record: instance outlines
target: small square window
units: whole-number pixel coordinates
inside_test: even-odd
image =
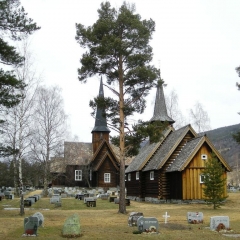
[[[75,170],[75,181],[82,181],[82,170]]]
[[[131,181],[131,173],[129,173],[128,176],[128,181]]]
[[[150,180],[154,180],[154,171],[151,171],[150,174]]]
[[[139,180],[139,172],[136,172],[136,180]]]
[[[104,173],[104,182],[106,183],[110,183],[111,181],[111,174],[109,173]]]

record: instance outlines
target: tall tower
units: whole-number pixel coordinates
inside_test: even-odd
[[[165,100],[163,88],[164,81],[160,79],[158,82],[157,87],[157,89],[155,101],[154,112],[153,117],[149,120],[151,121],[155,121],[160,120],[158,121],[166,122],[166,120],[169,124],[170,125],[174,123],[175,121],[171,118],[168,115]]]
[[[110,131],[108,127],[107,126],[106,118],[104,117],[105,109],[97,108],[96,114],[95,125],[91,133],[92,133],[92,139],[93,149],[93,153],[95,153],[102,141],[105,140],[109,142],[109,135]],[[99,92],[99,97],[104,97],[103,86],[102,79],[101,77]]]

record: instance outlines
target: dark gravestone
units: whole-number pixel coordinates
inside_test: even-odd
[[[65,221],[62,232],[63,237],[74,238],[81,236],[80,222],[79,217],[77,214],[75,214],[71,216]]]
[[[126,198],[125,201],[126,206],[130,206],[130,199]],[[114,201],[115,204],[119,204],[119,198],[115,198]]]
[[[39,221],[38,217],[34,216],[36,217],[31,216],[24,219],[24,235],[27,236],[31,235],[33,236],[37,236],[37,231],[39,223]]]
[[[157,233],[159,229],[159,224],[157,219],[153,217],[139,217],[137,221],[138,231],[141,232],[152,233],[156,232]]]
[[[143,217],[143,213],[139,212],[131,212],[128,219],[128,225],[131,226],[137,226],[137,221],[139,217]]]
[[[26,207],[30,207],[32,205],[32,201],[29,199],[25,199],[24,202],[24,206]]]

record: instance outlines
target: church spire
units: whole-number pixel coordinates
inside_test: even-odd
[[[96,113],[95,125],[93,130],[91,131],[94,132],[110,132],[109,128],[107,126],[106,118],[104,117],[105,109],[102,109],[98,107]],[[104,98],[103,85],[102,80],[102,76],[101,78],[99,90],[99,95],[97,96],[102,97]]]
[[[149,120],[152,121],[160,121],[164,122],[166,121],[170,123],[168,124],[173,124],[175,121],[171,118],[168,115],[165,100],[163,88],[164,81],[160,78],[160,80],[158,80],[157,87],[156,97],[155,101],[154,112],[153,117]]]
[[[100,109],[102,108],[97,107],[95,123],[95,125],[91,133],[92,133],[92,139],[93,153],[95,153],[101,144],[103,140],[109,142],[109,135],[110,131],[108,127],[107,126],[107,122],[105,116],[104,118],[105,109]],[[99,97],[104,97],[103,86],[102,79],[101,77],[99,92]]]

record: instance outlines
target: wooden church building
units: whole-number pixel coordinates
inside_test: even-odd
[[[203,192],[204,177],[201,173],[205,166],[205,162],[208,160],[212,153],[214,153],[224,169],[223,177],[226,177],[227,172],[231,170],[227,163],[211,142],[206,135],[200,137],[189,124],[175,131],[172,125],[175,121],[168,116],[166,106],[162,83],[160,82],[157,88],[153,117],[149,121],[154,121],[158,120],[169,123],[168,128],[164,131],[162,139],[156,143],[152,143],[149,141],[140,149],[139,153],[132,161],[126,170],[126,179],[127,197],[140,201],[151,201],[163,199],[196,200],[204,199]]]
[[[95,125],[92,131],[92,143],[76,142],[64,142],[64,156],[61,161],[57,158],[52,160],[51,171],[53,177],[52,186],[57,185],[85,187],[100,187],[107,188],[119,186],[119,160],[117,157],[118,150],[116,147],[109,143],[109,135],[110,131],[107,125],[106,119],[103,116],[104,110],[98,108],[96,114]],[[101,79],[99,91],[99,96],[104,98],[103,86],[102,79]]]

